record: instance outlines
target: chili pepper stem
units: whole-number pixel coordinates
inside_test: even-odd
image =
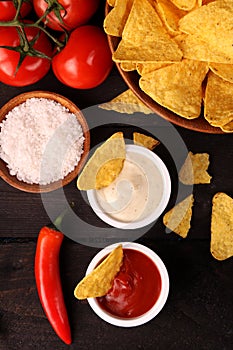
[[[69,208],[67,208],[61,212],[55,219],[51,225],[51,227],[52,227],[57,230],[62,231],[62,223],[64,218],[68,212],[69,210]],[[70,205],[72,207],[74,207],[74,202],[71,202]]]

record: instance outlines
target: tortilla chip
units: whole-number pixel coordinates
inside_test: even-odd
[[[186,238],[188,233],[191,226],[192,209],[194,201],[194,198],[192,194],[191,194],[171,209],[164,215],[163,220],[164,225],[170,229],[172,231],[184,238]]]
[[[196,5],[196,0],[171,0],[172,3],[178,8],[182,10],[189,11],[193,9]]]
[[[219,77],[215,74],[209,71],[205,94],[204,103],[204,117],[211,125],[221,127],[233,121],[233,84]]]
[[[108,161],[104,164],[101,167],[98,171],[96,177],[96,189],[100,189],[108,186],[114,181],[121,171],[123,167],[124,163],[124,159],[123,158],[113,159]]]
[[[207,170],[209,166],[209,154],[205,153],[200,153],[194,154],[191,152],[189,152],[187,157],[183,165],[180,170],[179,175],[179,179],[182,183],[187,185],[200,184],[205,184],[210,183],[212,177],[208,174]]]
[[[114,7],[107,15],[104,20],[104,29],[106,33],[113,36],[117,36],[121,37],[124,27],[129,15],[133,2],[133,0],[116,0],[115,3]]]
[[[212,205],[211,230],[211,238],[210,249],[211,253],[215,259],[220,260],[224,260],[228,258],[233,256],[233,199],[226,194],[219,191],[213,198]]]
[[[233,64],[233,59],[229,57],[229,55],[216,47],[212,47],[210,43],[205,42],[200,36],[197,35],[181,34],[174,37],[174,39],[183,53],[183,57],[185,58],[209,62],[215,62],[229,64]]]
[[[185,11],[181,10],[174,5],[171,1],[167,0],[158,0],[155,3],[157,11],[161,18],[164,24],[168,31],[171,35],[176,35],[180,33],[179,28],[179,21],[186,13]]]
[[[173,39],[168,34],[154,8],[148,0],[135,0],[122,34],[122,38],[113,56],[113,61],[118,62],[130,61],[137,62],[147,62],[166,61],[171,62],[176,61],[180,61],[182,57],[182,53]]]
[[[177,114],[187,119],[191,119],[198,118],[200,114],[203,94],[202,89],[202,83],[208,71],[208,63],[185,59],[181,61],[149,73],[142,76],[139,82],[141,89],[159,104],[171,110]]]
[[[122,245],[120,245],[114,249],[91,273],[86,276],[79,282],[74,291],[74,294],[77,299],[82,299],[100,297],[106,295],[111,288],[115,277],[120,270],[122,264],[123,258],[123,252]]]
[[[138,112],[144,113],[145,114],[149,114],[153,113],[152,110],[145,106],[145,104],[129,89],[119,95],[109,102],[100,105],[99,107],[106,110],[113,110],[120,113],[132,114]]]
[[[233,131],[233,121],[231,121],[231,122],[224,125],[219,128],[223,129],[221,130],[227,133],[232,133]]]
[[[233,83],[233,64],[227,64],[215,63],[211,62],[210,64],[209,62],[209,66],[212,72],[219,76],[221,78],[231,83]]]
[[[148,73],[161,68],[173,63],[154,62],[156,63],[138,63],[137,66],[137,71],[139,75],[144,75]]]
[[[113,182],[122,170],[126,154],[125,149],[125,144],[123,134],[122,132],[118,132],[114,134],[97,149],[92,156],[88,161],[85,166],[77,181],[77,185],[78,189],[82,190],[99,189],[108,185]]]
[[[233,58],[233,47],[232,43],[233,31],[233,0],[218,0],[213,2],[212,2],[207,5],[196,8],[195,10],[190,12],[179,21],[179,27],[181,31],[190,34],[194,34],[199,36],[202,40],[208,44],[213,48],[227,56],[232,60]]]
[[[217,1],[215,0],[201,0],[203,1],[199,0],[202,5],[206,5],[210,3],[210,2]]]
[[[149,136],[136,132],[133,133],[133,138],[134,144],[142,146],[149,149],[150,150],[152,150],[161,143],[157,140],[150,136]]]
[[[125,71],[131,71],[136,70],[137,66],[138,65],[134,62],[132,62],[128,61],[130,62],[124,61],[126,62],[122,62],[120,65],[121,69]]]
[[[114,7],[116,2],[116,0],[107,0],[107,2],[110,6]]]

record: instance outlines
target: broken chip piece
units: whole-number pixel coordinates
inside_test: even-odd
[[[194,201],[193,193],[177,204],[164,215],[163,220],[164,225],[172,231],[184,238],[186,238],[188,233],[191,226],[192,209]]]
[[[187,157],[184,163],[179,172],[179,179],[182,183],[187,185],[200,184],[205,184],[210,183],[212,177],[208,174],[207,170],[209,166],[209,154],[205,153],[198,153],[194,154],[191,152],[189,152]]]
[[[145,135],[141,133],[135,132],[133,134],[133,138],[134,144],[142,146],[148,148],[150,150],[152,150],[161,143],[157,140],[150,136]]]
[[[112,110],[121,113],[132,114],[136,112],[140,112],[146,114],[154,113],[152,111],[152,110],[145,105],[130,89],[128,89],[110,101],[102,104],[99,107],[106,110]]]

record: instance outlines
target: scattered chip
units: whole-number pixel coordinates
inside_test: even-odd
[[[198,184],[205,184],[210,183],[212,177],[208,174],[207,170],[209,166],[209,154],[205,153],[200,153],[194,154],[191,152],[189,152],[187,157],[183,165],[180,170],[179,175],[179,179],[182,183],[187,185]]]
[[[84,168],[77,181],[77,185],[78,189],[82,190],[99,189],[112,183],[122,170],[125,158],[125,144],[123,134],[122,132],[118,132],[114,134],[97,149],[87,163]],[[103,166],[103,170],[101,169]]]
[[[153,6],[148,0],[135,0],[122,34],[122,39],[113,55],[113,60],[117,62],[132,61],[139,62],[152,61],[150,62],[163,61],[171,62],[176,61],[180,61],[182,57],[182,53],[175,41],[169,36]],[[135,22],[136,26],[137,30],[135,30]]]
[[[191,194],[172,208],[164,215],[163,220],[164,225],[172,231],[184,238],[186,238],[188,233],[191,226],[192,209],[194,201],[194,198],[192,194]]]
[[[159,104],[171,110],[177,114],[187,119],[191,119],[198,118],[201,112],[202,96],[202,83],[208,70],[208,63],[192,60],[185,59],[180,62],[175,63],[144,75],[140,79],[139,84],[142,90],[155,100]]]
[[[218,260],[224,260],[228,258],[233,256],[233,199],[226,194],[221,192],[218,193],[213,196],[212,206],[211,229],[211,238],[210,249],[212,256]]]
[[[82,299],[100,297],[106,295],[111,288],[115,277],[120,270],[122,264],[123,258],[123,252],[122,245],[119,245],[89,274],[86,276],[79,282],[74,291],[74,294],[77,299]]]
[[[142,146],[148,148],[150,150],[152,150],[161,143],[157,140],[150,136],[145,135],[141,133],[135,132],[133,134],[133,138],[134,144]]]
[[[204,116],[211,125],[221,127],[233,121],[233,84],[219,77],[215,74],[209,71],[207,84],[205,93],[204,106]]]
[[[152,110],[147,107],[130,89],[129,89],[119,95],[109,102],[101,104],[99,107],[106,110],[113,110],[120,113],[132,114],[136,112],[140,112],[145,114],[149,114],[153,113]]]

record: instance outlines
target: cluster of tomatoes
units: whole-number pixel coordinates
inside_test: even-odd
[[[56,77],[64,84],[74,88],[83,89],[89,89],[97,86],[105,80],[112,68],[112,59],[106,36],[101,28],[87,23],[96,12],[99,5],[99,0],[7,0],[5,1],[0,1],[0,80],[2,83],[14,86],[25,86],[35,83],[44,77],[48,72],[51,66]],[[36,17],[33,22],[29,17]]]

